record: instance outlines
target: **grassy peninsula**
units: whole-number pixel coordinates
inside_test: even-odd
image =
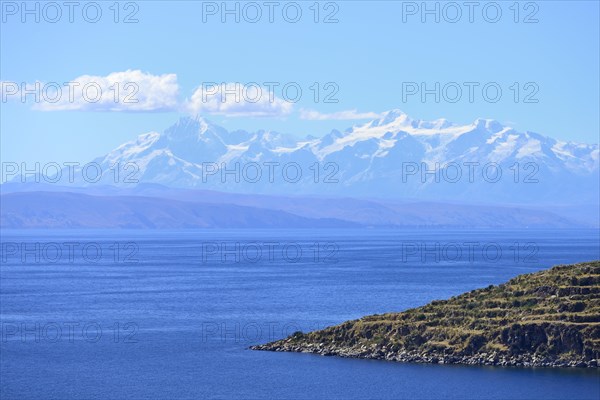
[[[598,368],[600,362],[600,260],[578,264],[556,266],[547,270],[518,276],[503,284],[476,290],[445,300],[432,302],[424,306],[402,312],[368,316],[309,333],[298,332],[285,339],[262,345],[252,346],[253,350],[305,352],[329,355],[406,362],[454,363],[478,365],[582,367]]]

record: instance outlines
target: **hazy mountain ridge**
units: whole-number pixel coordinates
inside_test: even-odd
[[[44,228],[109,228],[154,229],[210,228],[348,228],[361,226],[355,223],[327,218],[307,218],[282,211],[228,204],[189,202],[161,198],[138,196],[92,196],[80,193],[60,192],[21,192],[1,195],[0,225],[3,229]]]
[[[545,210],[518,207],[406,201],[402,202],[390,202],[364,199],[290,196],[270,196],[168,188],[157,185],[143,185],[133,188],[103,187],[80,188],[74,192],[72,187],[51,187],[54,191],[43,191],[46,187],[7,184],[0,195],[0,228],[131,228],[152,229],[175,228],[312,228],[371,227],[476,228],[559,228],[590,227],[586,223],[567,218]]]
[[[102,167],[103,174],[98,183],[123,184],[122,179],[116,182],[111,167],[135,163],[140,171],[131,171],[130,176],[142,183],[156,183],[179,188],[197,188],[244,193],[285,194],[323,194],[349,196],[369,196],[375,193],[380,197],[397,198],[414,198],[422,200],[504,202],[533,204],[541,202],[598,203],[599,153],[598,145],[563,142],[531,132],[519,132],[496,121],[479,119],[468,125],[456,125],[443,119],[432,121],[413,120],[401,111],[391,110],[379,119],[350,128],[343,132],[335,130],[319,138],[297,139],[289,135],[267,131],[248,132],[243,130],[229,131],[202,118],[183,118],[162,133],[152,132],[141,135],[93,161]],[[233,173],[223,176],[220,170],[212,171],[215,167],[220,169],[223,164],[226,169],[244,168],[249,163],[257,163],[261,168],[262,178],[255,182],[241,177],[237,183]],[[291,183],[282,176],[281,166],[297,162],[303,175],[298,182]],[[267,178],[268,168],[264,163],[279,162],[272,183]],[[443,170],[444,175],[438,174],[438,183],[432,174],[421,176],[425,168]],[[77,185],[89,185],[78,171],[75,175]],[[495,168],[500,168],[502,175],[497,182],[492,182]],[[493,164],[489,174],[485,178],[483,168]],[[473,168],[473,177],[470,182],[469,168]],[[453,182],[458,171],[461,179]],[[313,171],[318,164],[318,177]],[[247,173],[254,176],[253,169]]]

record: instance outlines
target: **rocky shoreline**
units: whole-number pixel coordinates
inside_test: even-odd
[[[489,366],[534,367],[562,367],[595,368],[600,367],[600,360],[593,359],[589,360],[581,359],[565,360],[525,355],[506,355],[495,353],[484,353],[473,355],[450,355],[430,353],[421,353],[417,351],[403,351],[395,352],[384,349],[362,347],[357,349],[353,348],[341,348],[334,346],[327,346],[323,343],[302,345],[287,340],[262,345],[250,346],[251,350],[282,352],[293,352],[317,354],[324,356],[335,356],[349,358],[371,359],[398,362],[444,364],[455,364]]]

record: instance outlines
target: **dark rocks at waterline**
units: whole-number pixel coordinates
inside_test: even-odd
[[[382,349],[369,349],[364,346],[358,349],[349,349],[326,346],[322,344],[315,345],[279,344],[266,344],[249,347],[252,350],[283,352],[289,352],[310,353],[325,356],[336,356],[348,358],[354,358],[371,359],[400,362],[446,364],[482,365],[493,366],[538,367],[563,367],[596,368],[600,367],[600,361],[595,359],[588,360],[582,359],[565,360],[525,355],[508,356],[495,353],[484,353],[473,355],[452,355],[420,353],[416,351],[405,351],[395,352]]]

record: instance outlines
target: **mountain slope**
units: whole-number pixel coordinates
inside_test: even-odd
[[[499,228],[561,228],[586,227],[586,225],[544,210],[510,207],[422,202],[387,202],[363,199],[295,196],[274,196],[226,193],[200,190],[175,189],[154,185],[143,184],[133,188],[124,188],[104,186],[75,189],[71,187],[5,184],[0,187],[0,224],[2,228],[100,227],[113,228],[133,227],[144,228],[219,227],[255,228],[268,227],[360,227]]]
[[[286,339],[252,347],[257,350],[304,352],[338,356],[416,362],[531,366],[579,366],[598,367],[600,356],[600,260],[576,265],[559,266],[540,272],[518,276],[504,284],[476,290],[442,301],[435,301],[425,306],[401,312],[370,316],[306,334],[298,332]]]
[[[5,194],[1,196],[0,228],[4,229],[29,228],[115,228],[150,229],[187,228],[341,228],[361,226],[352,222],[330,219],[306,218],[281,211],[227,204],[193,203],[160,198],[133,196],[91,196],[77,193],[61,192],[29,192]]]

